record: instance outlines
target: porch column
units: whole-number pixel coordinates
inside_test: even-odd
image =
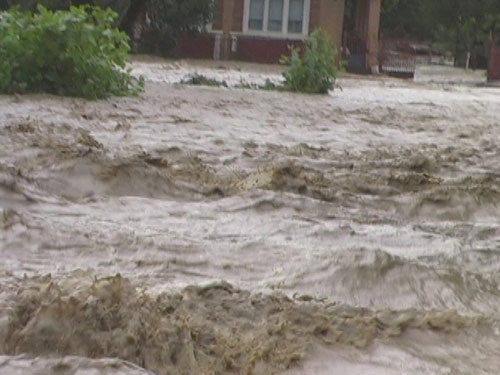
[[[381,0],[357,0],[356,17],[356,33],[366,44],[366,51],[365,68],[369,73],[372,68],[378,66],[378,45],[380,20]]]
[[[378,59],[379,37],[380,16],[381,6],[381,0],[369,0],[368,23],[367,48],[367,69],[371,70],[373,66],[378,68]]]
[[[221,54],[221,59],[224,60],[230,59],[231,55],[231,32],[233,28],[234,1],[235,0],[222,0],[223,5],[222,12],[222,29]]]
[[[223,16],[222,25],[222,30],[224,33],[232,31],[233,25],[234,4],[234,0],[222,0],[223,4],[223,10],[222,12]]]

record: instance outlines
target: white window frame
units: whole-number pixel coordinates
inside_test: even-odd
[[[264,7],[263,30],[253,30],[248,28],[250,4],[250,0],[245,0],[244,5],[243,29],[243,33],[247,35],[271,37],[294,39],[305,39],[309,33],[310,0],[304,0],[302,32],[298,33],[288,33],[288,24],[289,4],[290,0],[284,0],[283,10],[282,29],[281,31],[267,31],[268,25],[269,0],[264,0]]]

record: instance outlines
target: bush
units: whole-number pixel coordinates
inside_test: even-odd
[[[50,11],[39,5],[37,13],[27,12],[23,13],[14,8],[2,14],[0,22],[0,92],[7,93],[46,92],[61,95],[85,97],[91,99],[103,98],[112,95],[122,96],[138,94],[143,89],[143,80],[136,81],[125,67],[129,54],[128,36],[111,26],[117,14],[112,11],[91,7],[71,7],[69,11]]]
[[[14,5],[25,11],[35,11],[38,3],[50,10],[67,10],[72,5],[89,5],[113,9],[118,15],[114,22],[115,26],[128,33],[131,38],[135,39],[133,44],[136,52],[145,53],[156,53],[164,55],[175,55],[178,51],[176,50],[178,38],[186,34],[191,35],[204,31],[204,27],[209,23],[212,17],[214,1],[208,0],[82,0],[0,0],[0,9],[7,9]]]
[[[317,29],[305,40],[305,49],[301,55],[300,48],[290,47],[291,57],[282,57],[281,62],[283,63],[290,64],[290,68],[287,72],[283,73],[284,79],[284,88],[289,91],[308,93],[325,93],[334,88],[336,78],[338,71],[337,53],[334,49],[331,39],[324,31]]]

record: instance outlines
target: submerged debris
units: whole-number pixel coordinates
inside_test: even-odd
[[[220,81],[216,79],[206,77],[206,76],[195,73],[185,78],[181,81],[181,84],[196,85],[210,86],[223,87],[228,87],[228,85],[226,81]]]
[[[361,349],[370,346],[375,338],[385,339],[403,334],[407,328],[451,332],[477,325],[479,320],[463,317],[452,311],[430,312],[403,311],[377,313],[369,310],[305,299],[300,303],[278,293],[268,295],[241,290],[225,282],[209,284],[205,286],[190,286],[179,292],[154,296],[136,290],[129,280],[119,275],[93,280],[86,273],[78,273],[65,280],[57,280],[50,277],[24,279],[18,286],[18,293],[11,298],[14,304],[10,317],[7,337],[0,337],[7,353],[14,355],[21,353],[46,356],[66,356],[75,355],[92,358],[114,357],[135,363],[158,374],[217,373],[253,374],[276,373],[300,362],[315,344],[350,346]]]

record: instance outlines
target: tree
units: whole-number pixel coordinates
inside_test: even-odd
[[[82,0],[44,0],[40,1],[30,0],[0,0],[0,9],[6,9],[12,6],[18,6],[23,10],[29,10],[34,11],[38,3],[51,10],[68,9],[70,5],[77,5],[86,4],[113,9],[118,15],[114,24],[132,36],[134,28],[140,27],[144,32],[140,33],[142,38],[141,43],[149,46],[144,52],[154,52],[162,54],[170,54],[175,53],[176,42],[181,35],[185,33],[193,34],[200,31],[210,21],[212,14],[213,0]]]
[[[212,16],[213,4],[213,0],[148,0],[146,3],[146,11],[151,21],[151,28],[158,36],[157,52],[168,51],[174,51],[179,36],[188,34],[190,35],[198,33],[206,25],[210,22]]]
[[[84,97],[90,99],[103,98],[114,95],[120,96],[138,94],[143,89],[143,80],[134,80],[126,66],[129,54],[128,36],[112,26],[117,13],[109,9],[94,8],[86,6],[70,7],[70,10],[50,11],[38,4],[36,13],[11,9],[3,14],[0,23],[0,93],[46,92],[60,95]]]
[[[403,30],[414,38],[424,40],[432,39],[433,24],[434,20],[427,8],[427,0],[392,0],[387,2],[383,2],[383,6],[381,10],[381,28],[382,32],[391,32],[397,30]]]
[[[429,7],[433,13],[438,24],[437,32],[435,38],[443,46],[453,51],[455,58],[457,64],[463,65],[467,53],[471,53],[473,60],[473,65],[480,55],[484,56],[486,50],[485,46],[488,40],[489,32],[493,26],[491,21],[496,16],[500,15],[500,3],[496,0],[442,0],[442,1],[429,3]]]
[[[500,1],[495,0],[386,0],[382,1],[381,30],[384,34],[397,30],[404,30],[407,34],[416,39],[432,43],[435,50],[452,52],[457,64],[463,65],[468,52],[472,57],[472,64],[478,64],[482,58],[485,64],[486,45],[490,30],[496,26],[495,20],[500,16]]]

